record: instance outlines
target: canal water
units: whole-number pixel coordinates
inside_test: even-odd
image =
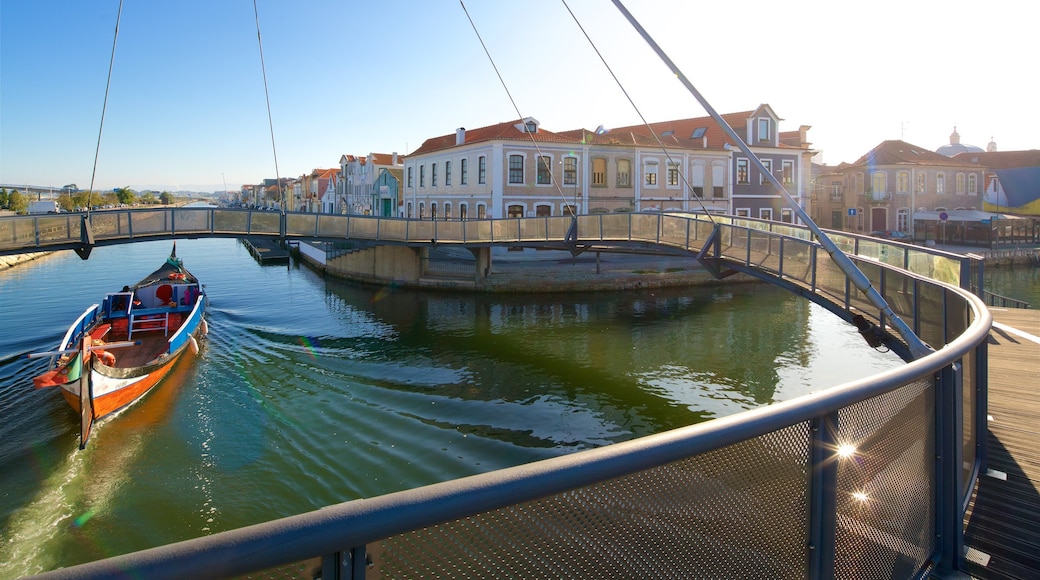
[[[71,320],[108,292],[137,281],[166,259],[171,242],[149,242],[95,249],[88,262],[64,251],[0,274],[0,578],[13,578],[314,510],[333,503],[378,495],[615,443],[795,397],[902,364],[894,354],[870,350],[854,329],[816,306],[765,284],[577,295],[481,295],[428,293],[390,287],[363,287],[324,278],[303,266],[260,266],[236,240],[179,240],[176,253],[208,287],[210,333],[197,357],[189,354],[148,398],[96,426],[87,450],[77,451],[78,419],[55,390],[33,390],[31,380],[46,364],[25,354],[55,348]]]

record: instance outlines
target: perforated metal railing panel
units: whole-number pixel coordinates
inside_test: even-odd
[[[920,381],[838,411],[838,434],[839,456],[837,483],[837,509],[835,543],[835,578],[880,579],[913,577],[924,565],[935,547],[934,512],[935,479],[934,412],[934,391],[930,381]]]
[[[668,578],[691,577],[764,578],[804,578],[807,574],[809,426],[805,422],[709,453],[575,490],[396,536],[367,547],[371,564],[365,578]]]

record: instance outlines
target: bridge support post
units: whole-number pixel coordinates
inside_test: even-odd
[[[490,275],[492,264],[492,256],[490,247],[469,248],[473,254],[475,259],[475,282],[479,283],[483,281]]]

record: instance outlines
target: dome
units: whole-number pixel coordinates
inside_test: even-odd
[[[941,146],[936,151],[936,152],[945,156],[952,157],[964,152],[985,152],[982,148],[972,145],[960,144],[960,137],[955,125],[953,132],[950,136],[950,144]]]

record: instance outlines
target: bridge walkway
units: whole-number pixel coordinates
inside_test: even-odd
[[[986,442],[987,461],[965,519],[967,528],[964,540],[968,570],[973,576],[984,580],[1040,578],[1040,341],[1040,310],[990,308],[994,321],[988,345],[988,434]]]

